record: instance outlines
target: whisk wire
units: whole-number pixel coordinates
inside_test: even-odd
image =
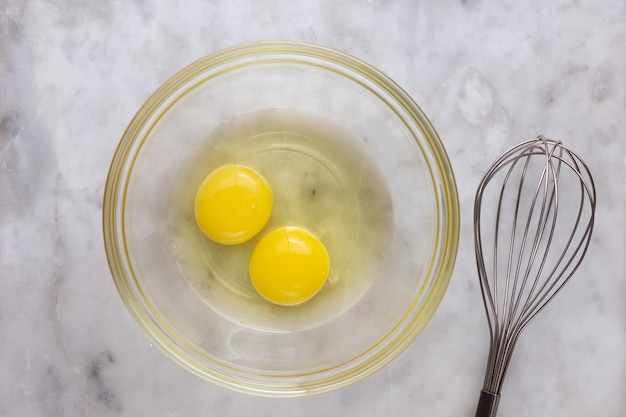
[[[557,294],[567,281],[568,278],[575,272],[583,258],[590,242],[590,236],[593,223],[593,212],[591,215],[591,220],[584,232],[583,236],[575,247],[565,264],[561,265],[569,250],[576,235],[582,216],[587,196],[591,195],[591,191],[579,173],[580,168],[573,158],[573,165],[559,157],[559,164],[564,163],[577,173],[580,179],[580,197],[578,206],[576,219],[571,232],[558,259],[543,285],[539,290],[541,296],[532,299],[533,303],[530,305],[531,297],[527,302],[528,306],[524,310],[528,313],[520,319],[523,323],[532,320],[542,309],[538,307],[544,306]],[[589,202],[595,210],[595,199]],[[576,259],[577,263],[571,271],[570,268]],[[568,271],[569,275],[565,279],[561,279]],[[546,290],[548,283],[552,284]],[[555,197],[558,191],[559,190],[555,190]],[[558,268],[561,267],[560,274]],[[560,281],[560,286],[556,286]],[[583,253],[579,254],[582,249]]]
[[[535,191],[530,206],[526,224],[522,236],[520,247],[517,253],[517,259],[515,272],[513,278],[513,287],[512,298],[514,301],[511,306],[506,325],[509,326],[514,319],[523,295],[538,246],[538,242],[540,234],[536,233],[526,270],[518,288],[518,283],[522,266],[523,256],[526,249],[526,245],[533,218],[534,209],[539,195],[543,178],[546,175],[544,170]],[[512,259],[516,253],[515,246],[515,242],[517,226],[517,221],[526,171],[531,158],[526,157],[526,163],[520,179],[516,200],[516,209],[512,226],[509,258]],[[542,229],[541,224],[548,224],[543,221],[545,208],[545,200],[542,205],[541,212],[537,220],[538,230]],[[505,303],[508,302],[509,296],[506,292],[504,296]],[[510,272],[506,278],[507,282],[511,280]]]
[[[513,290],[511,294],[515,302],[511,304],[507,318],[502,324],[506,330],[503,335],[503,341],[504,349],[497,367],[498,372],[501,376],[494,381],[491,386],[494,391],[499,392],[503,378],[509,365],[512,351],[524,326],[520,319],[526,312],[529,304],[529,300],[533,300],[538,283],[538,278],[545,264],[547,257],[547,250],[541,260],[539,269],[527,295],[527,300],[521,308],[518,316],[518,310],[540,247],[540,243],[552,216],[552,225],[549,230],[548,245],[551,241],[555,231],[556,212],[552,210],[555,200],[550,188],[556,186],[550,182],[550,174],[547,164],[542,172],[538,183],[534,191],[522,237],[522,241],[518,252],[516,269],[513,278]],[[522,191],[533,149],[533,147],[522,155],[525,160],[516,198],[516,210],[514,216],[514,222],[512,226],[509,259],[512,259],[515,253],[515,238],[517,227],[517,218],[522,197]],[[527,243],[532,230],[533,217],[537,217],[533,241],[531,246],[528,263],[524,271],[521,270]],[[535,208],[539,203],[541,207],[538,216],[533,216]],[[507,273],[507,282],[512,278],[510,269]],[[504,297],[507,301],[510,294],[504,293]],[[552,177],[558,178],[558,174]],[[520,274],[522,278],[520,283]]]
[[[518,260],[518,269],[516,272],[516,281],[522,264],[525,246],[531,227],[535,207],[541,191],[543,189],[540,212],[537,220],[537,224],[529,257],[523,277],[522,284],[516,300],[516,311],[524,294],[524,290],[533,268],[547,225],[551,224],[546,243],[545,241],[546,249],[544,252],[531,287],[527,295],[526,301],[520,312],[520,316],[524,314],[528,307],[535,298],[535,293],[542,272],[549,254],[549,250],[555,232],[558,208],[558,175],[552,169],[552,181],[550,181],[550,170],[552,166],[550,157],[551,153],[546,153],[546,162],[533,196],[532,203],[529,208],[527,224],[525,228]],[[544,286],[539,290],[540,292],[550,279],[549,277],[544,283]],[[518,195],[522,194],[520,189]]]

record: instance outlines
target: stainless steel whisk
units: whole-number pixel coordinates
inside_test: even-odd
[[[578,268],[589,246],[594,222],[596,199],[595,184],[587,166],[580,157],[560,142],[539,136],[516,146],[505,152],[485,174],[476,193],[474,209],[474,230],[476,257],[479,279],[490,332],[490,349],[483,388],[480,395],[476,417],[492,417],[496,415],[501,390],[514,348],[523,329],[558,293]]]

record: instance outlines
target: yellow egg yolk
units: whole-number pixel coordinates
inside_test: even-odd
[[[330,271],[330,260],[327,250],[319,239],[307,230],[297,226],[284,226],[271,231],[260,240],[253,251],[250,262],[249,270],[251,281],[259,294],[269,301],[281,305],[290,306],[300,304],[310,299],[318,293],[326,281]]]
[[[231,164],[221,167],[210,173],[204,180],[197,191],[194,208],[196,220],[201,230],[211,239],[219,243],[230,245],[244,242],[252,238],[265,226],[271,215],[273,203],[273,196],[269,183],[259,172],[247,166]]]

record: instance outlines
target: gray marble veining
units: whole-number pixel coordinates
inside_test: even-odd
[[[146,416],[255,415],[332,416],[473,415],[482,381],[487,351],[487,330],[473,258],[471,211],[476,184],[495,156],[518,141],[541,134],[563,140],[586,158],[598,184],[597,226],[588,256],[570,285],[520,339],[504,388],[499,414],[523,416],[623,416],[626,412],[626,268],[626,4],[622,1],[468,1],[349,0],[343,1],[229,0],[186,3],[153,0],[82,2],[40,0],[0,2],[0,290],[0,416]],[[430,117],[445,144],[457,176],[462,212],[462,233],[456,270],[442,305],[422,335],[394,362],[368,379],[338,392],[305,399],[277,400],[245,396],[213,386],[180,369],[154,348],[127,314],[110,277],[101,237],[102,192],[111,157],[128,122],[148,95],[177,70],[204,55],[235,44],[262,39],[288,39],[315,42],[346,51],[380,68],[411,94]]]

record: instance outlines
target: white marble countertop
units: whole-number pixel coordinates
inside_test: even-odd
[[[369,0],[321,1],[244,0],[181,2],[150,0],[123,1],[7,0],[0,3],[0,337],[0,416],[280,416],[473,416],[482,382],[489,338],[473,258],[471,214],[473,194],[482,173],[499,153],[521,140],[541,134],[565,141],[587,159],[598,186],[597,223],[589,254],[572,282],[522,336],[503,389],[500,416],[626,416],[626,126],[626,3],[620,0],[592,1]],[[102,242],[101,215],[103,189],[110,160],[125,127],[148,95],[177,70],[204,55],[235,44],[262,39],[285,39],[315,42],[346,51],[380,68],[407,90],[430,116],[448,151],[457,176],[462,212],[462,233],[457,264],[449,289],[434,319],[410,348],[384,369],[365,380],[340,391],[309,398],[282,400],[252,397],[219,388],[184,371],[153,347],[126,312],[110,277]]]

